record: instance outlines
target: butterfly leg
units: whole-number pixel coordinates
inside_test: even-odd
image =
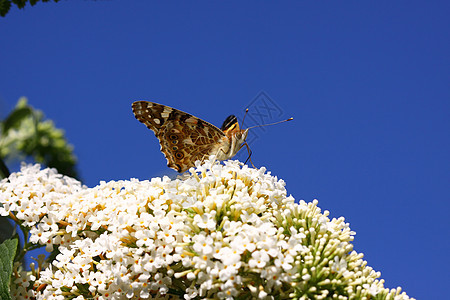
[[[253,163],[251,159],[252,152],[248,144],[245,142],[246,143],[242,144],[241,148],[245,145],[248,151],[248,153],[249,155],[244,164],[246,164],[249,160],[251,164],[256,170],[256,166]]]

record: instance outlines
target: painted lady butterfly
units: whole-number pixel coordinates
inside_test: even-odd
[[[246,141],[249,128],[272,125],[292,120],[293,118],[269,124],[258,125],[245,129],[240,129],[236,116],[232,115],[228,116],[220,129],[213,125],[192,115],[170,107],[152,102],[144,101],[137,101],[132,104],[133,112],[137,120],[143,123],[154,132],[160,143],[162,152],[165,156],[168,162],[168,167],[172,168],[181,173],[194,166],[195,161],[199,160],[202,161],[212,155],[216,155],[216,159],[221,160],[229,159],[236,155],[239,150],[245,145],[249,153],[248,161],[252,154]]]
[[[196,160],[202,160],[214,154],[218,160],[225,160],[233,157],[244,145],[248,146],[245,140],[248,133],[248,129],[240,130],[236,116],[230,115],[224,122],[220,129],[213,125],[192,115],[165,105],[144,101],[137,101],[132,104],[133,112],[137,120],[143,123],[154,132],[160,143],[162,152],[165,156],[168,162],[168,167],[172,168],[179,172],[183,172],[193,166]]]

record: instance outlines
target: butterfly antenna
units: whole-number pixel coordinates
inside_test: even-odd
[[[289,118],[285,120],[280,121],[272,123],[260,125],[257,125],[247,128],[248,129],[259,127],[268,126],[277,124],[293,120],[293,117]]]
[[[244,121],[247,114],[249,110],[248,108],[247,108],[244,115],[242,122],[241,127],[243,127]]]

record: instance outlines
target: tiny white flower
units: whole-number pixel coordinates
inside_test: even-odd
[[[201,234],[195,235],[192,239],[193,243],[194,241],[193,247],[194,251],[195,251],[200,254],[210,255],[213,251],[213,241],[212,237],[208,235],[208,236],[203,232],[199,233]]]
[[[266,251],[262,250],[258,251],[253,252],[251,256],[252,258],[250,259],[248,265],[249,263],[250,268],[261,268],[265,267],[266,263],[268,262],[270,258]]]
[[[210,212],[212,213],[205,213],[202,215],[195,215],[194,218],[194,224],[196,224],[199,228],[211,230],[214,230],[216,226],[216,223],[214,215],[215,215],[215,212]]]
[[[370,285],[368,284],[363,284],[363,288],[367,289],[370,294],[370,295],[375,296],[379,293],[380,290],[377,284],[375,282]]]
[[[347,262],[343,257],[341,258],[335,255],[334,262],[332,265],[332,270],[335,272],[343,272],[346,270],[347,266]]]

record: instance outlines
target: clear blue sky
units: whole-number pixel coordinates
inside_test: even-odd
[[[39,3],[22,11],[13,7],[8,15],[0,20],[0,117],[5,117],[20,96],[27,96],[31,105],[41,110],[65,132],[79,160],[79,169],[85,183],[92,187],[102,180],[138,178],[143,179],[175,173],[168,168],[153,133],[135,119],[130,104],[136,100],[151,100],[181,109],[219,126],[229,114],[242,115],[247,106],[252,105],[254,122],[258,113],[273,121],[293,116],[295,120],[288,123],[254,130],[255,138],[251,145],[254,164],[265,167],[287,183],[287,189],[296,199],[310,201],[317,198],[322,209],[330,211],[333,217],[344,216],[356,233],[355,250],[364,253],[369,265],[381,272],[388,288],[402,286],[409,295],[421,299],[439,299],[448,294],[450,258],[449,152],[450,70],[450,1],[285,1],[279,3],[264,1],[202,1],[192,2],[118,1],[62,1],[58,3]],[[255,98],[263,90],[269,98]]]

